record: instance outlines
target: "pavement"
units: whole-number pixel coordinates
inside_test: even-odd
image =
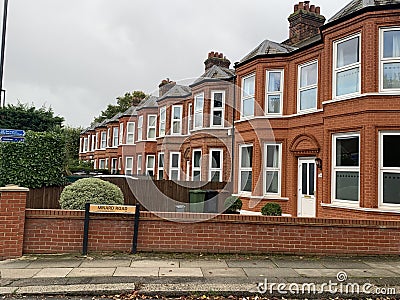
[[[55,255],[25,256],[18,259],[0,261],[0,295],[107,295],[137,292],[144,295],[188,295],[196,293],[209,294],[264,295],[285,296],[306,292],[321,295],[349,296],[374,294],[400,296],[400,256],[390,257],[331,257],[239,255],[147,254],[143,253],[134,255],[121,254],[88,256],[72,255]]]

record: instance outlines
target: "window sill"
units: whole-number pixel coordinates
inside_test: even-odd
[[[346,209],[360,211],[368,212],[387,213],[393,213],[400,214],[400,206],[398,210],[397,210],[386,208],[365,208],[361,207],[349,206],[337,204],[331,204],[321,203],[321,207],[336,208],[342,209]]]
[[[231,196],[246,197],[244,198],[254,199],[265,200],[282,201],[289,201],[289,198],[277,196],[268,195],[260,196],[254,196],[250,194],[244,193],[240,193],[238,194],[234,194]]]

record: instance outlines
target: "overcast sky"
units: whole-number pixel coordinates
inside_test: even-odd
[[[265,39],[280,42],[288,38],[288,17],[293,11],[293,6],[300,1],[272,0],[142,0],[13,0],[9,2],[4,87],[7,91],[6,103],[33,103],[36,107],[51,106],[56,114],[64,117],[67,125],[87,127],[93,119],[109,104],[115,104],[115,98],[127,92],[141,90],[147,93],[154,93],[162,79],[169,78],[176,81],[187,78],[195,78],[204,72],[204,61],[210,51],[223,52],[233,63],[238,61]],[[328,19],[351,0],[317,0],[310,3],[321,7],[321,13]]]

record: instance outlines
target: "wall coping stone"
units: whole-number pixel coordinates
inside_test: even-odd
[[[9,184],[4,187],[0,187],[0,192],[28,192],[29,190],[29,188],[21,187],[17,185],[11,184]]]

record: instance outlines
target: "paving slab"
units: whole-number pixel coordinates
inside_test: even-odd
[[[380,269],[376,268],[377,269],[370,268],[372,269],[344,269],[344,273],[345,271],[349,277],[364,277],[368,278],[377,277],[399,277],[399,274],[397,274],[388,270],[384,269]]]
[[[272,261],[268,260],[262,261],[258,260],[256,261],[250,260],[246,261],[236,260],[227,260],[226,262],[229,267],[236,268],[275,268],[277,267]]]
[[[347,268],[352,269],[365,269],[369,267],[370,266],[360,260],[356,260],[338,259],[322,259],[318,261],[318,262],[327,268],[338,269],[343,269]]]
[[[204,277],[247,277],[245,273],[242,268],[201,268],[201,269],[203,273]]]
[[[62,278],[67,276],[73,269],[74,268],[45,268],[41,270],[38,273],[33,276],[33,278]]]
[[[293,269],[302,276],[307,277],[329,277],[336,278],[336,277],[338,273],[344,271],[341,269]]]
[[[15,287],[0,287],[0,295],[6,295],[15,293],[15,291],[19,288]]]
[[[123,267],[129,267],[131,263],[131,259],[122,260],[114,259],[100,259],[98,260],[89,260],[83,261],[80,265],[80,267],[85,268],[104,268]]]
[[[120,293],[125,292],[131,292],[135,290],[135,283],[116,283],[114,284],[90,284],[68,285],[59,285],[37,286],[28,286],[19,288],[14,292],[17,294],[49,294],[72,293],[87,294],[92,292],[96,292],[96,294],[100,294],[103,292],[116,292]]]
[[[142,268],[122,267],[117,267],[115,273],[112,275],[115,277],[130,277],[128,276],[137,277],[157,277],[159,274],[159,268]]]
[[[269,278],[276,277],[274,278],[291,277],[298,277],[300,276],[296,271],[291,268],[243,268],[244,271],[248,277],[262,277]]]
[[[145,268],[179,268],[179,260],[133,260],[130,266],[132,267]]]
[[[175,276],[180,277],[203,277],[203,274],[200,268],[160,268],[159,275],[161,277],[166,277],[164,276],[173,277]]]
[[[184,261],[180,261],[180,267],[183,268],[192,268],[197,267],[204,268],[228,268],[228,266],[225,260],[182,260]]]
[[[20,269],[25,268],[32,263],[32,261],[28,261],[10,260],[6,260],[4,261],[0,261],[0,269]]]
[[[52,260],[39,260],[31,262],[27,267],[28,268],[36,268],[34,269],[41,268],[72,268],[79,267],[79,266],[82,262],[82,260],[75,260],[73,259],[69,260],[65,259],[61,260],[56,259]]]
[[[75,268],[66,276],[69,277],[93,277],[108,276],[112,276],[117,268]]]
[[[281,259],[271,258],[272,261],[277,267],[282,268],[302,268],[302,269],[306,268],[315,269],[320,268],[324,268],[322,264],[319,262],[315,260],[299,259],[293,260],[295,259]]]
[[[0,272],[1,278],[8,279],[16,279],[31,278],[38,273],[41,269],[0,269]]]

